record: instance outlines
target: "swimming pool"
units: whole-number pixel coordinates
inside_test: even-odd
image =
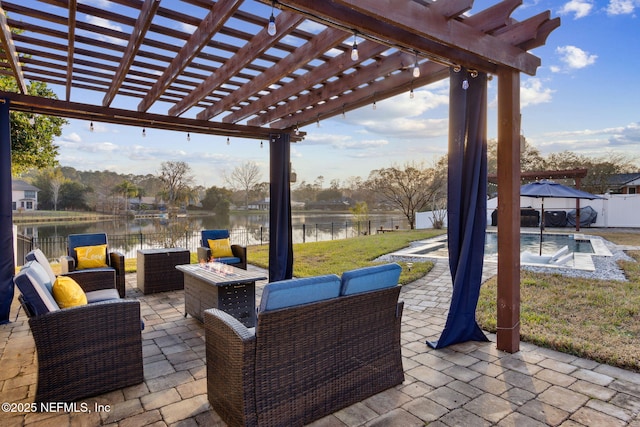
[[[552,255],[565,245],[569,247],[569,252],[585,254],[594,254],[595,252],[590,239],[578,234],[579,238],[574,238],[574,234],[543,234],[542,254]],[[437,238],[422,242],[418,245],[400,251],[396,253],[399,256],[438,257],[448,257],[447,236],[444,235]],[[538,255],[540,249],[540,233],[521,233],[520,238],[520,252],[528,251]],[[497,258],[497,232],[487,231],[485,239],[485,257],[491,259]]]
[[[564,234],[544,234],[542,244],[542,254],[553,254],[566,245],[569,249],[569,252],[594,254],[593,247],[589,239],[575,239],[573,234],[566,235]],[[540,250],[540,233],[521,233],[520,238],[520,252],[528,251],[537,255]],[[485,239],[485,255],[492,255],[497,254],[497,233],[493,232],[487,232]]]

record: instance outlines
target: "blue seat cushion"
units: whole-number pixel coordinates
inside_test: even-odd
[[[119,300],[120,298],[118,291],[114,288],[109,289],[104,289],[92,291],[86,293],[87,301],[89,304],[97,302],[112,300]]]
[[[46,270],[36,261],[29,261],[24,265],[19,273],[15,276],[14,281],[24,298],[25,303],[27,304],[30,312],[35,316],[42,315],[60,309],[49,289],[53,288]]]
[[[381,265],[361,268],[348,271],[343,273],[342,278],[342,282],[341,295],[349,295],[391,287],[397,286],[401,271],[400,265],[395,263]]]
[[[261,312],[331,299],[339,296],[340,288],[340,279],[336,274],[305,278],[284,280],[267,284],[264,288],[261,299],[259,310]]]
[[[236,264],[241,262],[241,259],[237,257],[223,257],[221,258],[215,258],[215,261],[218,262],[226,264]]]

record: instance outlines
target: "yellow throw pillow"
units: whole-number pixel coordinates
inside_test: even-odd
[[[107,267],[106,249],[107,245],[103,245],[79,247],[75,247],[78,262],[77,269],[98,268],[103,267]]]
[[[208,239],[208,243],[211,250],[211,254],[212,258],[232,257],[234,256],[232,252],[229,237],[224,239],[215,239],[217,240]]]
[[[58,276],[53,285],[52,292],[55,299],[60,308],[66,308],[84,305],[88,304],[87,301],[86,295],[78,283],[72,278],[65,276]]]

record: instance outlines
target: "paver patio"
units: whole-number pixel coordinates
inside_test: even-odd
[[[524,343],[519,353],[511,354],[496,350],[495,337],[489,333],[490,343],[469,342],[438,350],[430,349],[424,341],[438,339],[446,320],[451,292],[447,260],[438,260],[433,270],[424,278],[403,287],[401,299],[405,301],[402,338],[405,380],[402,384],[315,422],[314,426],[486,426],[640,426],[640,374],[631,372]],[[0,426],[89,426],[93,425],[132,426],[210,426],[225,425],[207,402],[204,328],[196,319],[184,317],[184,300],[182,290],[143,296],[136,286],[136,274],[128,274],[127,279],[127,298],[139,298],[146,327],[143,333],[143,345],[145,381],[141,384],[83,400],[90,412],[73,412],[55,411],[40,413],[0,413]],[[35,348],[25,314],[21,312],[16,321],[0,327],[0,392],[2,402],[23,403],[33,401],[36,385]],[[485,270],[487,276],[494,274],[495,264],[487,263]],[[12,319],[16,316],[18,305],[14,300]],[[257,285],[258,300],[264,282]]]

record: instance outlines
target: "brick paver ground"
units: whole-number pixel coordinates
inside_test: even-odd
[[[634,373],[525,343],[517,354],[509,354],[496,349],[495,336],[488,334],[490,342],[469,342],[434,351],[424,343],[428,340],[437,340],[445,324],[451,293],[450,278],[446,260],[440,260],[427,276],[404,287],[401,296],[405,303],[403,317],[402,337],[405,380],[402,384],[315,422],[313,426],[468,426],[640,426],[640,374]],[[143,333],[144,383],[84,400],[91,407],[100,409],[91,413],[0,413],[0,426],[147,426],[211,426],[224,425],[207,402],[204,330],[202,324],[190,317],[185,318],[183,292],[175,291],[145,296],[136,288],[136,274],[127,276],[127,297],[140,300],[146,327]],[[36,385],[35,348],[25,314],[21,313],[15,321],[0,327],[0,401],[9,403],[32,402]],[[496,265],[486,265],[486,276],[492,275]],[[16,315],[18,305],[14,303],[12,316]]]

